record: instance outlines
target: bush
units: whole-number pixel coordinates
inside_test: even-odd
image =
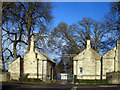
[[[67,77],[67,81],[70,82],[74,81],[73,80],[73,77]]]
[[[56,79],[52,79],[54,80],[49,80],[49,83],[53,83],[56,82]]]
[[[77,83],[90,84],[107,84],[109,82],[106,80],[78,80],[77,78]]]
[[[28,74],[24,75],[22,75],[19,79],[19,81],[26,82],[41,82],[43,80],[36,78],[27,78]]]
[[[41,79],[33,78],[19,78],[19,81],[26,82],[41,82]]]
[[[2,72],[8,72],[8,70],[4,69],[2,69]]]

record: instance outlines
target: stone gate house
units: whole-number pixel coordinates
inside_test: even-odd
[[[49,80],[53,80],[53,74],[55,65],[55,61],[51,59],[44,54],[42,54],[35,49],[34,48],[34,37],[32,36],[31,46],[30,47],[30,51],[28,51],[21,59],[20,57],[13,61],[8,63],[8,72],[10,72],[10,78],[15,80],[19,80],[20,76],[20,75],[24,74],[25,75],[29,78],[38,78],[44,81]]]
[[[103,55],[103,68],[102,66],[103,70],[103,74],[101,75],[103,75],[103,79],[106,79],[106,75],[107,73],[118,72],[120,71],[120,41],[117,41],[117,45],[112,49],[110,51]],[[119,74],[116,76],[117,77]],[[119,78],[120,80],[120,77]]]
[[[86,46],[87,48],[82,52],[77,55],[73,58],[73,75],[77,75],[77,79],[106,79],[106,73],[109,73],[115,71],[120,71],[120,41],[117,41],[117,46],[115,47],[107,53],[102,56],[94,50],[92,49],[90,44],[90,40],[87,40],[87,46]]]
[[[101,66],[101,62],[100,64],[101,59],[101,55],[91,48],[90,41],[91,40],[87,40],[87,46],[85,47],[87,47],[84,51],[80,53],[76,56],[73,58],[73,69],[74,75],[77,75],[77,79],[100,79],[100,77],[101,69],[100,71]]]

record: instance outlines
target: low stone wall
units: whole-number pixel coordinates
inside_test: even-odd
[[[7,72],[0,72],[0,82],[7,81],[11,80],[10,79],[10,74]]]
[[[95,79],[100,80],[100,75],[77,75],[77,79],[82,79],[86,80],[84,79],[89,80],[97,80]]]
[[[10,80],[19,80],[20,76],[20,74],[18,73],[10,73]]]
[[[113,84],[120,84],[120,72],[111,72],[113,73],[108,73],[106,74],[106,78],[108,81],[108,83]]]

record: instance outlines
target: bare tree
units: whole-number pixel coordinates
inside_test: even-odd
[[[52,53],[54,49],[54,51],[57,51],[57,54],[64,58],[64,59],[66,63],[66,68],[69,68],[67,69],[72,70],[72,57],[73,57],[77,54],[81,52],[86,48],[87,40],[88,39],[92,40],[91,41],[91,45],[92,49],[93,49],[99,53],[102,54],[106,53],[109,49],[110,51],[111,47],[113,47],[116,41],[116,37],[117,37],[115,33],[106,27],[103,22],[97,21],[94,20],[88,17],[89,18],[84,18],[78,22],[72,25],[70,25],[68,26],[67,24],[62,22],[57,25],[51,33],[50,46],[51,47],[53,48]]]
[[[11,3],[8,3],[5,5],[4,6],[2,1],[0,1],[0,69],[6,69],[4,67],[4,63],[2,57],[3,56],[2,53],[2,13],[4,9],[4,7],[5,9],[7,5]]]
[[[2,2],[0,0],[0,69],[2,69]]]
[[[8,8],[4,9],[3,13],[4,13],[3,19],[8,21],[8,20],[12,22],[13,22],[14,19],[14,22],[19,23],[20,21],[22,25],[23,23],[24,29],[25,33],[26,31],[27,36],[28,50],[30,49],[30,40],[32,33],[36,32],[41,34],[42,33],[46,31],[44,30],[48,30],[47,28],[47,24],[51,22],[49,21],[51,21],[53,17],[52,18],[51,11],[52,7],[51,3],[39,2],[19,2],[15,3],[12,3],[13,7]],[[15,7],[17,8],[14,8]]]
[[[2,26],[3,34],[3,42],[2,40],[3,46],[3,51],[2,49],[3,54],[2,56],[4,57],[3,60],[1,61],[6,62],[4,59],[10,60],[11,58],[15,60],[21,53],[20,54],[19,48],[23,48],[28,46],[28,51],[30,47],[30,40],[32,35],[35,35],[35,47],[38,49],[43,49],[39,47],[43,45],[39,41],[44,42],[44,39],[49,36],[47,35],[48,31],[48,27],[47,25],[49,24],[53,17],[52,18],[51,11],[52,7],[51,3],[37,2],[18,2],[13,2],[9,4],[5,2],[3,4],[3,8],[5,5],[5,7],[2,12],[4,13],[2,17],[3,22]],[[9,43],[9,45],[5,44],[8,43]],[[19,47],[16,46],[20,45],[19,46]],[[11,47],[11,48],[9,47],[10,45]]]

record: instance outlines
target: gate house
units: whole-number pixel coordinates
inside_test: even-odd
[[[78,55],[73,58],[73,71],[74,69],[73,74],[76,75],[77,75],[77,79],[100,79],[101,71],[101,55],[91,48],[90,41],[91,40],[87,40],[87,44],[86,49],[82,52],[78,54]]]
[[[27,76],[27,78],[36,78],[40,79],[44,81],[51,80],[53,80],[53,74],[55,66],[55,61],[51,59],[44,54],[42,54],[35,49],[34,48],[34,37],[32,36],[31,46],[30,47],[30,51],[27,52],[22,58],[20,57],[15,60],[11,62],[8,62],[8,72],[10,72],[10,78],[15,80],[19,80],[20,76],[23,74]]]
[[[87,46],[86,46],[87,48],[82,52],[77,55],[73,58],[73,75],[77,76],[77,79],[106,79],[106,74],[109,73],[116,72],[120,72],[120,41],[117,41],[117,45],[112,49],[106,53],[102,56],[94,50],[92,49],[90,44],[90,40],[87,40]]]

